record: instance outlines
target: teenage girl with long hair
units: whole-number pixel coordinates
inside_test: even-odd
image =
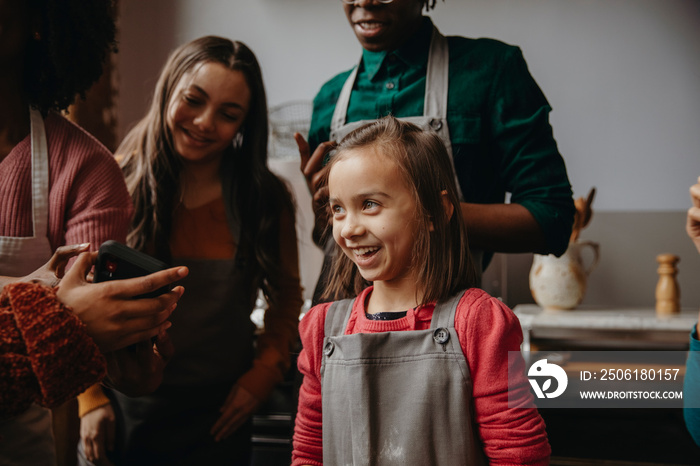
[[[170,333],[176,352],[165,370],[162,386],[151,396],[130,399],[116,391],[112,395],[118,421],[115,461],[126,464],[247,464],[250,451],[250,418],[255,409],[264,401],[289,365],[291,346],[296,335],[299,311],[302,305],[293,204],[285,184],[267,168],[268,125],[266,100],[260,67],[252,51],[242,43],[208,35],[181,46],[169,58],[158,81],[150,109],[116,151],[136,210],[128,244],[168,262],[190,266],[189,280],[182,285],[192,291],[173,315]],[[83,417],[82,438],[87,459],[99,459],[104,453],[104,427],[114,415],[103,400],[98,412]],[[269,302],[263,332],[255,337],[250,315],[260,288]]]
[[[516,316],[501,302],[474,286],[477,277],[470,255],[450,159],[438,136],[388,116],[352,132],[340,144],[330,163],[328,183],[332,233],[336,244],[334,266],[327,297],[338,300],[348,288],[358,293],[356,298],[317,305],[301,321],[300,330],[303,346],[298,365],[303,377],[294,437],[293,465],[348,464],[418,464],[422,465],[493,464],[547,464],[550,451],[544,424],[533,403],[519,350],[523,336]],[[509,352],[516,352],[514,373],[521,374],[508,381]]]

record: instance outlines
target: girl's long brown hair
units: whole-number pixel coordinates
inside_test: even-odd
[[[418,228],[412,254],[412,267],[417,268],[417,281],[422,289],[417,288],[417,300],[422,304],[444,299],[477,284],[477,273],[469,251],[466,228],[463,221],[452,164],[443,142],[435,133],[421,130],[418,126],[388,116],[355,130],[342,140],[331,160],[329,167],[349,156],[348,151],[370,147],[396,163],[415,199]],[[325,299],[339,299],[359,294],[367,285],[353,262],[344,254],[339,246],[335,244],[333,271],[324,295]],[[452,216],[448,216],[443,203],[443,192],[453,208]]]
[[[158,80],[150,108],[145,116],[128,134],[116,152],[124,158],[120,162],[135,209],[131,232],[128,236],[128,244],[136,249],[145,250],[167,262],[171,259],[169,244],[172,225],[172,216],[179,191],[179,177],[182,164],[174,149],[172,137],[165,120],[166,111],[181,78],[196,66],[209,62],[221,63],[229,69],[242,72],[250,89],[251,97],[249,112],[240,130],[241,141],[234,146],[233,140],[223,157],[220,171],[227,214],[232,232],[236,237],[240,233],[239,243],[248,244],[253,250],[256,261],[268,283],[262,285],[265,292],[275,287],[279,273],[279,217],[284,210],[294,216],[294,208],[290,193],[282,181],[271,172],[267,165],[268,125],[267,104],[260,66],[253,52],[244,43],[213,36],[206,36],[187,43],[174,51],[167,61]]]

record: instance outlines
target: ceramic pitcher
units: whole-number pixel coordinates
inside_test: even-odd
[[[599,257],[599,244],[591,241],[577,241],[569,244],[565,253],[560,257],[552,255],[534,255],[529,277],[530,288],[534,299],[542,308],[547,309],[563,310],[574,309],[582,300],[585,294],[588,276],[597,264]],[[583,250],[589,248],[593,255],[586,261],[589,265],[584,264]]]

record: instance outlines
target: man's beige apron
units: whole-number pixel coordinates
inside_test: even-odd
[[[38,111],[30,109],[31,127],[31,152],[33,237],[0,237],[0,275],[22,277],[44,265],[51,257],[52,251],[48,238],[49,187],[49,163],[46,137],[43,120]],[[7,466],[19,465],[26,466],[48,466],[56,464],[56,458],[50,410],[33,404],[27,411],[10,419],[0,421],[0,464]]]
[[[424,114],[420,116],[403,117],[399,120],[411,122],[424,130],[434,131],[440,137],[446,148],[454,167],[451,141],[447,121],[448,94],[449,88],[449,51],[447,39],[434,27],[433,28],[426,73],[426,84],[424,102]],[[360,65],[357,64],[344,84],[336,104],[330,127],[330,136],[332,140],[339,142],[352,131],[375,120],[362,120],[346,124],[346,116],[353,87],[356,80]],[[334,242],[330,237],[324,247],[324,261],[317,288],[314,294],[314,301],[317,302],[327,281],[331,268],[331,260]],[[476,249],[470,248],[470,252],[480,279],[483,251]],[[455,172],[455,180],[458,194],[460,201],[464,201],[463,195]]]
[[[449,82],[449,52],[447,39],[433,26],[430,50],[427,64],[426,83],[424,102],[424,114],[419,116],[404,117],[399,119],[412,123],[423,129],[435,132],[444,143],[451,160],[452,160],[452,149],[447,120],[447,113]],[[332,140],[339,142],[352,131],[375,120],[362,120],[346,124],[346,117],[351,94],[359,68],[359,64],[353,70],[344,85],[337,101],[332,119],[330,136]],[[459,184],[455,175],[459,197],[463,200]]]
[[[354,300],[336,301],[328,311],[325,322],[324,353],[321,369],[322,399],[323,452],[324,464],[336,466],[343,465],[397,465],[480,465],[486,462],[475,425],[472,404],[472,384],[469,370],[454,327],[454,319],[461,294],[436,305],[429,330],[344,335]]]

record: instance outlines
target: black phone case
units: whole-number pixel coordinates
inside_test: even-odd
[[[137,277],[147,275],[167,268],[167,264],[146,254],[129,247],[116,241],[108,240],[101,245],[98,251],[98,257],[95,265],[94,282],[102,282],[112,280],[117,280]],[[138,296],[135,298],[154,297],[169,291],[170,287],[164,287],[153,292]]]

